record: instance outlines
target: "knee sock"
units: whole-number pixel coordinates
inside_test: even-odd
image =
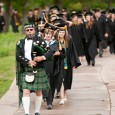
[[[23,97],[22,100],[23,105],[25,113],[25,114],[29,114],[30,102],[30,97]]]
[[[40,113],[40,111],[42,100],[42,96],[35,96],[35,113]]]

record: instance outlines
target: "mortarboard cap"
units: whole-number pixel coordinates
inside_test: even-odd
[[[99,8],[95,9],[94,10],[95,14],[96,12],[100,12],[102,10]]]
[[[81,13],[77,13],[77,17],[80,18],[82,18],[82,14]]]
[[[58,16],[58,17],[62,17],[63,19],[64,14],[63,13],[59,13]]]
[[[67,24],[64,20],[60,19],[57,19],[53,21],[54,25],[60,30],[66,30],[67,28]]]
[[[34,10],[38,10],[38,8],[34,8]]]
[[[85,16],[89,16],[87,15],[91,16],[94,15],[90,12],[86,12],[85,15]]]
[[[55,10],[60,11],[60,9],[57,5],[55,6],[50,7],[50,10]]]
[[[111,14],[115,14],[115,9],[111,9],[110,12]]]
[[[74,16],[77,16],[77,12],[74,10],[72,10],[70,15],[72,19]]]
[[[101,12],[101,14],[106,14],[106,10],[103,9]]]

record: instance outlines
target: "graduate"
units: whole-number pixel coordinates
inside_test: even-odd
[[[109,38],[108,42],[110,47],[110,52],[111,54],[115,54],[115,9],[112,9],[110,12],[110,20],[108,21],[109,25],[110,33],[109,34]]]
[[[82,39],[82,32],[83,34],[82,29],[82,23],[81,22],[82,18],[81,20],[82,16],[83,15],[75,13],[73,14],[72,14],[71,18],[72,16],[72,21],[71,19],[72,23],[72,24],[69,29],[69,33],[72,37],[73,41],[74,42],[77,53],[80,59],[81,62],[84,55],[84,49]]]
[[[97,41],[96,36],[98,36],[100,38],[98,34],[99,33],[96,25],[93,21],[92,17],[92,13],[90,12],[86,12],[85,17],[86,21],[83,25],[83,32],[82,35],[83,35],[82,39],[83,37],[84,51],[87,63],[88,65],[92,64],[90,65],[95,66],[95,57],[97,53]]]
[[[97,37],[101,37],[96,39],[100,40],[98,41],[99,53],[99,57],[102,57],[103,55],[103,49],[106,49],[107,47],[107,40],[109,36],[109,29],[108,24],[106,18],[105,19],[101,13],[101,10],[99,9],[95,9],[94,12],[94,22],[97,26],[98,30],[98,34],[101,36],[95,36]]]
[[[54,79],[54,75],[53,72],[54,74],[54,69],[55,69],[53,65],[53,61],[54,63],[53,58],[54,57],[53,55],[50,59],[44,62],[45,64],[45,70],[48,77],[49,82],[50,86],[50,89],[46,90],[43,91],[43,96],[45,100],[46,98],[47,108],[48,110],[52,109],[53,105],[52,107],[53,99],[53,93],[52,93],[55,89],[54,90],[55,81],[52,79]],[[54,52],[55,53],[58,49],[58,43],[54,36],[54,30],[50,29],[52,28],[46,27],[48,28],[43,28],[45,29],[44,32],[44,38],[48,48]]]
[[[68,34],[67,30],[67,26],[65,22],[65,24],[63,23],[61,23],[57,26],[59,27],[57,40],[59,43],[58,51],[55,53],[54,54],[55,57],[57,57],[57,61],[56,59],[55,62],[58,66],[57,70],[58,68],[59,70],[59,74],[56,76],[58,81],[57,84],[56,88],[58,93],[60,93],[60,95],[61,99],[60,104],[64,104],[67,99],[66,91],[71,89],[72,84],[73,72],[73,68],[76,68],[80,66],[81,64],[78,57],[74,44],[72,39]]]

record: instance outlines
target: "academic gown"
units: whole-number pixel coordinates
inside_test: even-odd
[[[78,56],[83,56],[84,55],[84,51],[82,39],[82,24],[78,25],[72,25],[69,29],[69,33],[72,37],[73,41],[75,45],[75,48],[77,52]]]
[[[3,16],[0,16],[0,32],[3,32],[3,28],[5,25],[5,20]]]
[[[108,23],[109,23],[109,30],[110,28],[109,38],[108,42],[110,46],[110,53],[114,53],[115,55],[115,20],[112,21],[111,18]]]
[[[101,38],[97,38],[99,41],[98,40],[98,45],[99,47],[99,42],[101,41],[102,42],[103,40],[103,48],[107,48],[107,38],[104,37],[105,32],[106,33],[109,33],[109,29],[107,19],[106,19],[102,16],[100,16],[99,19],[94,18],[94,22],[97,26],[98,30],[98,34],[101,36],[97,36],[95,37],[99,37]],[[100,40],[99,40],[99,39],[100,39]]]
[[[53,70],[54,72],[53,61],[53,56],[48,60],[47,60],[44,62],[46,74],[47,74],[50,86],[50,89],[49,90],[45,90],[41,93],[43,93],[43,98],[45,99],[46,97],[47,104],[52,104],[53,99],[52,96],[53,98],[52,91],[54,91],[54,87],[55,81],[52,79],[54,79]],[[49,46],[50,50],[51,50],[55,53],[58,49],[58,42],[56,40],[52,40],[49,44]]]
[[[98,30],[95,24],[93,24],[91,28],[89,27],[90,28],[86,28],[86,23],[84,23],[83,26],[83,30],[84,30],[82,34],[83,36],[83,38],[84,50],[87,61],[91,62],[89,61],[92,60],[94,60],[97,53],[97,44],[96,35],[99,36],[98,34]],[[90,56],[90,60],[89,60],[88,60],[88,56]]]
[[[56,69],[55,74],[57,71],[57,75],[56,73],[55,76],[57,79],[57,87],[56,87],[58,92],[59,92],[61,87],[62,83],[64,84],[64,90],[66,90],[71,89],[73,76],[73,69],[71,68],[76,67],[77,67],[81,65],[81,64],[78,57],[73,41],[71,37],[69,35],[68,38],[68,46],[67,48],[62,50],[63,51],[59,51],[62,53],[61,56],[55,58],[57,58],[54,63],[55,63],[57,67],[54,69]],[[67,62],[67,64],[68,68],[66,69],[64,69],[64,58],[66,58]]]

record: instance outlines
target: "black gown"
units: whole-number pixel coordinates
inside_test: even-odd
[[[5,25],[5,21],[4,16],[0,16],[0,32],[3,32],[3,28]]]
[[[82,33],[83,37],[84,50],[86,59],[89,64],[91,60],[95,60],[95,57],[97,53],[97,41],[96,36],[100,36],[98,34],[98,28],[97,30],[96,24],[93,24],[91,28],[90,27],[86,28],[86,23],[84,23],[83,28],[83,35]]]
[[[55,80],[57,80],[57,86],[56,84],[57,92],[59,92],[61,87],[62,83],[64,84],[64,90],[66,90],[71,89],[73,76],[73,69],[71,68],[76,67],[77,67],[81,65],[81,64],[78,57],[73,41],[71,37],[69,35],[68,38],[68,46],[65,51],[65,49],[62,49],[61,54],[59,57],[55,57],[55,59],[54,63],[57,67],[55,69]],[[67,64],[68,68],[66,69],[64,69],[64,58],[66,58],[67,62]]]
[[[51,104],[52,106],[53,98],[53,93],[51,92],[54,92],[54,87],[55,81],[53,80],[54,76],[53,73],[54,69],[53,64],[53,55],[52,57],[44,62],[45,70],[48,77],[48,80],[50,85],[50,89],[46,90],[45,90],[42,92],[44,100],[46,98],[47,105]],[[49,47],[51,51],[55,53],[58,49],[58,42],[55,40],[53,40],[49,43]]]
[[[109,20],[109,25],[110,31],[109,38],[108,42],[110,46],[110,53],[113,54],[111,53],[115,54],[115,20],[111,21],[113,20]]]
[[[72,37],[73,41],[75,45],[75,48],[77,52],[78,56],[84,56],[84,51],[82,39],[82,24],[78,25],[72,25],[69,29],[69,33]]]
[[[103,48],[107,48],[107,38],[104,37],[104,35],[105,33],[109,33],[109,27],[108,27],[108,22],[107,22],[107,19],[102,16],[101,15],[99,19],[94,18],[94,22],[97,25],[98,31],[99,32],[100,36],[96,36],[96,37],[99,37],[97,38],[99,41],[98,41],[98,45],[99,45],[99,42],[102,42],[103,41]],[[100,38],[99,38],[100,37]],[[100,39],[100,40],[99,40]]]

